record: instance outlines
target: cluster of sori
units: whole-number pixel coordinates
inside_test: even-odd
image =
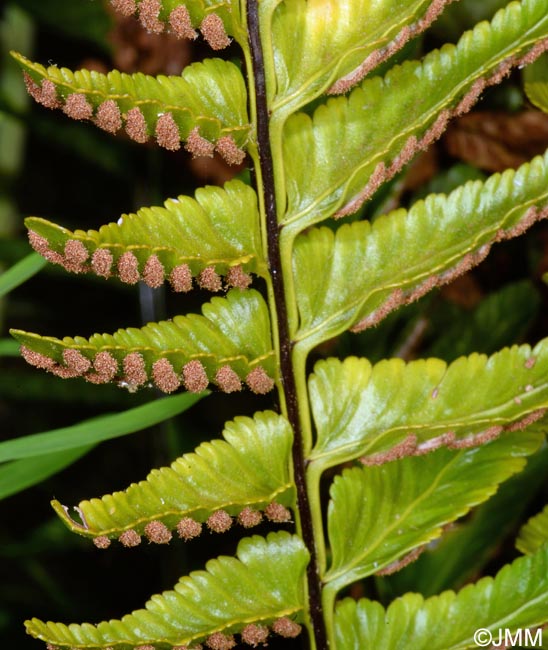
[[[215,143],[201,136],[197,125],[184,136],[172,112],[157,113],[155,121],[150,118],[148,123],[142,110],[137,105],[123,113],[114,99],[106,99],[95,107],[85,93],[79,92],[71,93],[64,97],[59,94],[53,81],[44,78],[39,85],[28,73],[24,73],[26,88],[35,101],[50,109],[61,109],[69,117],[76,120],[91,120],[100,128],[114,135],[123,128],[130,138],[139,143],[147,143],[152,132],[158,144],[171,152],[181,149],[181,142],[185,140],[185,149],[195,157],[212,157],[216,151],[231,165],[241,164],[245,157],[245,152],[239,148],[233,138],[229,135],[220,136]]]
[[[263,516],[271,522],[281,524],[291,522],[291,512],[280,503],[272,502],[265,507],[263,512],[257,509],[247,506],[240,511],[236,518],[237,523],[248,529],[259,525],[263,520]],[[159,544],[166,544],[170,542],[173,536],[171,531],[162,521],[154,520],[146,524],[142,530],[149,542]],[[205,524],[210,532],[221,533],[227,532],[233,526],[234,520],[229,513],[222,509],[214,512],[206,519]],[[202,523],[190,517],[184,517],[176,524],[176,530],[179,538],[188,541],[197,537],[202,533],[203,527]],[[131,548],[140,545],[142,539],[140,534],[134,529],[127,529],[118,536],[118,540],[124,547]],[[112,539],[105,535],[100,535],[93,538],[93,542],[97,548],[104,549],[109,548]]]
[[[144,356],[139,352],[125,353],[120,365],[111,352],[103,350],[98,352],[92,361],[77,349],[65,349],[62,354],[63,358],[62,364],[43,354],[22,346],[21,351],[23,357],[29,364],[52,373],[64,379],[82,377],[91,383],[102,384],[115,381],[123,387],[133,391],[145,385],[150,381],[164,393],[170,393],[182,386],[189,392],[196,393],[206,390],[211,382],[202,361],[195,359],[185,362],[177,372],[172,362],[164,357],[153,362],[148,374]],[[230,365],[223,365],[215,373],[213,382],[222,392],[231,393],[242,389],[242,380]],[[257,394],[266,394],[274,388],[274,381],[259,364],[249,372],[245,378],[245,383],[251,391]]]

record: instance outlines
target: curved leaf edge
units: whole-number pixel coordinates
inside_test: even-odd
[[[377,67],[390,58],[400,50],[413,38],[418,36],[431,26],[434,21],[438,18],[448,5],[456,0],[433,0],[422,18],[402,28],[400,32],[388,43],[368,54],[362,63],[353,70],[339,78],[328,87],[327,94],[332,95],[346,93]]]
[[[548,504],[541,512],[531,517],[521,528],[516,539],[515,546],[521,553],[529,555],[538,551],[548,540]]]
[[[548,587],[546,581],[548,558],[548,544],[533,555],[519,558],[503,567],[495,577],[484,577],[474,584],[467,585],[457,593],[450,591],[426,599],[419,594],[407,594],[395,600],[386,610],[378,603],[364,599],[356,600],[345,598],[337,603],[335,618],[335,635],[338,647],[390,647],[405,635],[405,643],[411,647],[424,643],[427,636],[430,640],[429,646],[435,650],[449,647],[453,650],[463,650],[475,645],[473,634],[479,627],[495,633],[500,629],[516,630],[544,625],[548,620],[546,605],[548,598]],[[487,607],[487,602],[496,604]],[[448,620],[452,620],[452,625],[447,625]],[[394,621],[399,621],[394,630]]]
[[[428,403],[451,395],[456,377],[466,377],[466,365],[470,383],[477,382],[478,371],[489,372],[484,378],[485,382],[493,381],[494,371],[508,363],[510,368],[523,368],[523,376],[516,382],[515,391],[506,390],[508,401],[499,405],[505,412],[494,416],[492,405],[467,425],[464,416],[454,416],[454,422],[448,423],[439,422],[415,424],[398,423],[370,438],[341,441],[338,447],[336,441],[326,438],[322,442],[321,424],[315,423],[320,430],[318,439],[309,459],[317,473],[340,463],[358,459],[365,465],[379,465],[410,456],[420,456],[444,447],[451,449],[464,449],[480,446],[497,438],[504,432],[521,431],[545,417],[548,407],[546,376],[548,339],[543,339],[533,348],[529,345],[507,347],[490,356],[476,353],[461,357],[450,363],[437,359],[420,359],[408,362],[398,359],[384,360],[373,365],[365,358],[349,357],[342,361],[335,359],[319,360],[315,366],[315,372],[321,371],[325,391],[329,383],[326,372],[333,369],[347,370],[363,393],[368,385],[374,386],[378,376],[380,382],[389,378],[391,382],[395,382],[396,364],[401,368],[399,374],[408,373],[410,378],[419,371],[429,378],[421,389],[421,395],[413,395],[414,408],[418,408],[416,400],[426,400],[422,408],[428,408]],[[313,372],[308,380],[313,402],[321,403],[320,385],[315,389],[316,376]],[[396,443],[386,448],[381,442],[388,432],[397,432]],[[434,428],[428,436],[421,435],[421,428]],[[314,418],[331,417],[327,410],[327,417],[319,411]],[[358,384],[355,374],[363,376]],[[399,391],[406,384],[403,379]],[[457,431],[464,428],[465,432]]]
[[[240,71],[233,63],[216,58],[187,66],[181,76],[155,77],[141,73],[127,74],[114,70],[106,74],[87,70],[73,71],[55,66],[46,67],[30,61],[17,52],[11,52],[21,66],[27,91],[36,102],[49,109],[61,109],[68,117],[80,121],[90,121],[106,132],[115,135],[123,129],[129,138],[142,145],[153,137],[158,145],[170,151],[181,149],[181,142],[185,142],[185,149],[195,157],[212,157],[216,151],[229,165],[242,165],[246,155],[244,149],[249,142],[250,127],[244,107],[238,115],[231,114],[227,123],[218,115],[223,115],[223,106],[204,109],[203,114],[195,106],[178,103],[180,97],[196,95],[203,79],[210,81],[209,76],[229,77],[240,80],[242,100],[245,106],[245,91]],[[171,102],[157,99],[171,93]],[[225,99],[219,89],[219,101]]]
[[[250,273],[254,273],[264,278],[268,276],[267,265],[261,254],[258,239],[258,216],[255,195],[249,186],[236,179],[226,183],[223,189],[213,186],[198,189],[195,199],[185,196],[166,200],[164,207],[142,208],[134,214],[123,214],[117,222],[104,225],[98,230],[72,231],[47,220],[37,217],[28,217],[25,221],[32,248],[50,263],[61,265],[66,271],[74,273],[92,273],[105,279],[116,277],[122,282],[131,285],[142,281],[153,289],[168,281],[175,292],[189,292],[193,287],[193,279],[204,290],[215,292],[232,287],[246,289],[252,282]],[[247,241],[234,241],[234,235],[208,202],[221,202],[223,212],[229,213],[234,209],[245,209],[250,233]],[[190,223],[188,234],[184,226],[196,215],[216,239],[215,244],[208,245],[206,241],[200,242]],[[166,230],[165,241],[171,245],[154,246],[147,241],[149,229]],[[182,247],[186,250],[193,248],[193,255],[183,252]],[[211,255],[212,246],[218,254]],[[202,253],[200,244],[206,248]],[[222,276],[226,280],[223,288]]]
[[[338,219],[357,212],[363,204],[371,198],[383,184],[394,178],[415,155],[427,148],[443,134],[450,120],[469,111],[488,87],[499,84],[514,68],[526,66],[532,63],[548,49],[548,37],[533,44],[522,45],[519,52],[500,61],[492,73],[480,75],[468,84],[465,93],[455,90],[454,107],[439,110],[421,123],[417,134],[410,136],[382,160],[375,164],[363,188],[349,198],[346,190],[336,192],[338,199],[326,209],[320,207],[326,196],[316,197],[310,205],[296,208],[280,220],[280,224],[301,231],[308,226],[328,218]],[[294,123],[291,129],[300,132],[311,131],[310,140],[320,138],[315,132],[318,124],[327,124],[336,119],[340,120],[340,114],[351,113],[349,106],[361,103],[354,98],[363,93],[367,107],[375,99],[398,85],[399,76],[407,74],[415,67],[429,78],[435,78],[444,65],[441,61],[446,57],[457,57],[462,49],[468,48],[474,39],[484,42],[486,26],[491,29],[491,24],[485,21],[464,34],[457,45],[447,44],[442,49],[430,51],[422,61],[407,61],[391,69],[384,78],[367,78],[347,96],[330,99],[315,110],[312,116],[297,112],[290,118]],[[366,168],[371,166],[372,162],[370,158],[360,163],[351,174],[346,175],[343,185],[348,186]],[[495,15],[497,23],[501,23],[510,15],[504,8]],[[520,11],[519,3],[510,3],[514,12]],[[330,187],[326,191],[334,194],[336,187]],[[331,112],[338,117],[328,117]]]
[[[64,379],[80,377],[91,383],[99,384],[115,382],[132,393],[142,387],[156,387],[164,393],[171,393],[182,387],[193,393],[202,393],[212,383],[223,392],[231,393],[241,391],[243,381],[255,394],[265,394],[273,390],[277,377],[276,356],[265,337],[270,336],[269,322],[262,295],[251,289],[244,292],[233,288],[225,298],[215,298],[202,306],[203,315],[175,316],[172,320],[149,324],[142,328],[119,329],[115,334],[95,334],[89,340],[81,337],[59,339],[14,329],[9,332],[21,345],[21,354],[27,363]],[[250,355],[235,352],[235,347],[230,337],[230,323],[222,322],[230,318],[242,319],[245,312],[246,324],[254,329],[255,339],[246,341]],[[162,348],[162,338],[172,340],[175,334],[180,341],[179,345]],[[206,350],[208,345],[216,348],[224,344],[229,354],[224,355]],[[190,352],[184,349],[185,337],[187,345],[193,344],[196,351]]]
[[[43,622],[36,618],[25,622],[27,633],[48,643],[49,648],[80,648],[90,650],[168,650],[181,650],[191,644],[205,642],[209,647],[230,648],[234,646],[234,634],[240,634],[242,641],[254,646],[251,636],[261,632],[265,635],[263,643],[271,632],[287,638],[299,636],[304,615],[304,574],[309,555],[301,539],[284,531],[269,533],[266,538],[257,536],[241,539],[235,557],[221,556],[206,563],[205,570],[195,571],[180,579],[173,589],[154,596],[147,602],[144,609],[137,610],[119,620],[104,621],[96,625],[87,623],[66,625],[61,623]],[[200,607],[215,607],[211,611],[205,610],[203,617],[195,614]],[[243,590],[250,590],[254,596],[243,597]],[[280,574],[272,570],[274,561],[280,568]],[[223,595],[221,608],[216,600]],[[218,646],[214,643],[222,642],[228,645]]]
[[[417,269],[413,277],[407,272],[403,280],[390,279],[390,283],[379,284],[345,302],[328,317],[312,313],[297,332],[296,341],[308,349],[346,329],[358,333],[376,325],[398,308],[413,303],[435,288],[449,283],[483,261],[489,254],[493,245],[522,235],[537,222],[548,218],[548,195],[540,180],[548,174],[548,154],[536,157],[516,169],[494,174],[485,181],[469,181],[448,194],[434,194],[415,203],[409,210],[399,209],[382,216],[372,224],[364,220],[342,225],[335,232],[325,226],[313,228],[298,237],[297,246],[331,246],[330,257],[335,258],[335,247],[362,242],[363,246],[377,246],[383,238],[394,247],[398,240],[394,235],[398,222],[404,237],[411,225],[415,228],[445,214],[459,227],[456,216],[463,211],[470,212],[470,205],[475,203],[477,215],[485,213],[486,225],[479,223],[474,231],[462,231],[465,238],[459,251],[454,244],[451,257],[443,258],[443,250],[436,250],[440,260],[436,270],[422,271],[419,257],[414,265],[405,268]],[[306,261],[306,255],[302,254],[294,260],[296,276],[306,276],[306,266],[300,260]],[[515,197],[515,188],[530,187],[528,195]],[[497,204],[504,213],[494,221],[493,211]],[[373,303],[370,313],[364,316],[364,305],[370,299]],[[494,205],[490,208],[487,196]],[[502,196],[508,205],[501,204]],[[323,307],[322,301],[316,303]]]
[[[295,487],[289,476],[289,458],[292,439],[291,429],[284,417],[272,411],[257,412],[252,418],[241,416],[225,424],[222,439],[202,443],[194,451],[178,458],[168,467],[153,470],[144,480],[130,485],[126,490],[80,502],[74,509],[82,523],[76,521],[70,516],[68,507],[53,499],[51,504],[56,513],[72,532],[92,539],[98,548],[107,549],[112,539],[117,539],[125,546],[138,546],[143,535],[152,543],[167,544],[173,539],[171,531],[176,530],[180,538],[187,541],[201,535],[203,522],[214,533],[226,532],[236,522],[246,529],[259,525],[265,519],[278,525],[292,521],[288,508],[295,508]],[[235,472],[244,483],[241,488],[234,488],[228,479],[215,490],[216,475],[228,477]]]

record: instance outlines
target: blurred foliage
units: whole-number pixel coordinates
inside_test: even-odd
[[[76,67],[142,69],[149,73],[174,72],[170,67],[201,58],[200,45],[176,44],[142,33],[133,19],[116,22],[100,0],[80,2],[65,0],[12,0],[0,8],[0,272],[30,255],[22,224],[27,215],[45,216],[71,228],[94,228],[136,208],[190,191],[197,183],[226,181],[228,171],[216,163],[193,163],[185,152],[170,153],[136,145],[122,136],[113,138],[89,125],[66,121],[63,116],[29,104],[18,70],[6,53],[12,48],[41,61]],[[69,620],[111,618],[141,606],[151,594],[171,587],[177,577],[199,566],[212,555],[206,542],[170,544],[169,548],[143,547],[135,555],[117,547],[102,555],[89,543],[69,533],[54,516],[48,504],[52,496],[69,503],[120,488],[147,475],[150,465],[160,466],[221,432],[222,424],[236,413],[249,415],[269,403],[249,394],[228,397],[218,393],[192,409],[191,419],[178,417],[131,436],[99,444],[86,454],[78,446],[69,452],[83,457],[63,471],[0,502],[3,526],[0,530],[0,634],[6,646],[24,650],[38,647],[24,632],[21,621],[29,616]],[[10,326],[52,335],[108,331],[183,312],[177,297],[80,276],[75,278],[49,267],[39,271],[28,262],[2,279],[5,293],[0,299],[0,441],[68,426],[108,413],[122,412],[156,396],[144,393],[131,394],[109,386],[92,386],[80,380],[69,382],[35,372],[20,360],[6,334]],[[534,342],[546,335],[548,287],[541,280],[548,275],[548,229],[541,223],[517,240],[499,245],[480,267],[448,286],[390,315],[381,325],[358,335],[346,334],[321,346],[316,356],[357,354],[376,361],[386,357],[440,356],[448,361],[474,350],[487,353],[516,342]],[[531,459],[525,472],[505,484],[496,496],[457,525],[440,541],[437,553],[425,553],[418,562],[390,578],[372,580],[360,586],[364,592],[387,600],[404,591],[417,590],[427,595],[446,588],[457,588],[483,571],[493,574],[497,560],[507,561],[518,526],[546,501],[545,449]],[[443,138],[382,190],[359,216],[371,218],[400,206],[406,207],[430,192],[447,193],[464,181],[485,177],[488,172],[449,153]],[[449,6],[424,39],[429,44],[456,40],[465,28],[491,15],[508,0],[462,0]],[[477,108],[507,117],[524,106],[519,77],[514,75],[499,88],[487,91]],[[414,40],[400,56],[420,57],[423,38]],[[229,553],[234,549],[234,536],[223,539]],[[108,591],[102,587],[105,574],[110,574]]]

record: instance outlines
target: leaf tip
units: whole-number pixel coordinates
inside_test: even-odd
[[[38,352],[34,351],[23,345],[20,347],[20,351],[23,358],[28,364],[40,369],[51,370],[55,364],[54,360]]]

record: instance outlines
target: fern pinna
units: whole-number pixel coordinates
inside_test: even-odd
[[[490,357],[476,353],[448,364],[436,358],[409,361],[326,358],[306,367],[311,350],[346,331],[362,331],[484,260],[493,244],[516,236],[548,214],[548,154],[521,166],[368,220],[367,204],[416,154],[438,139],[451,119],[468,111],[487,87],[540,57],[548,47],[548,0],[505,1],[490,22],[480,22],[457,42],[396,65],[391,57],[435,22],[451,0],[110,0],[115,10],[138,19],[153,34],[168,30],[180,38],[202,38],[216,51],[236,42],[242,63],[213,58],[188,66],[179,78],[46,68],[17,54],[28,91],[38,103],[140,143],[152,141],[169,150],[185,149],[193,156],[221,156],[230,164],[250,163],[252,184],[235,179],[220,187],[205,187],[90,231],[72,231],[40,218],[27,219],[30,243],[39,254],[68,271],[157,288],[165,282],[182,294],[196,285],[215,294],[201,312],[108,334],[59,339],[13,330],[27,362],[63,378],[81,377],[92,383],[116,382],[132,391],[153,386],[162,391],[277,392],[279,408],[228,421],[222,435],[123,491],[79,503],[77,520],[56,500],[52,506],[68,527],[106,550],[113,540],[132,548],[144,538],[158,544],[197,538],[204,529],[220,533],[237,524],[243,533],[267,519],[273,532],[242,538],[234,557],[220,556],[121,620],[79,625],[29,620],[26,630],[52,648],[128,650],[198,649],[228,650],[240,642],[254,647],[302,633],[303,644],[314,649],[473,648],[475,629],[532,629],[548,623],[548,528],[545,512],[529,522],[518,536],[519,557],[493,577],[438,596],[399,595],[387,608],[371,599],[347,597],[347,588],[373,576],[393,574],[410,562],[451,523],[493,495],[541,447],[548,399],[548,341],[506,348]],[[293,534],[275,526],[294,521]],[[322,499],[321,485],[329,485],[329,499]]]

